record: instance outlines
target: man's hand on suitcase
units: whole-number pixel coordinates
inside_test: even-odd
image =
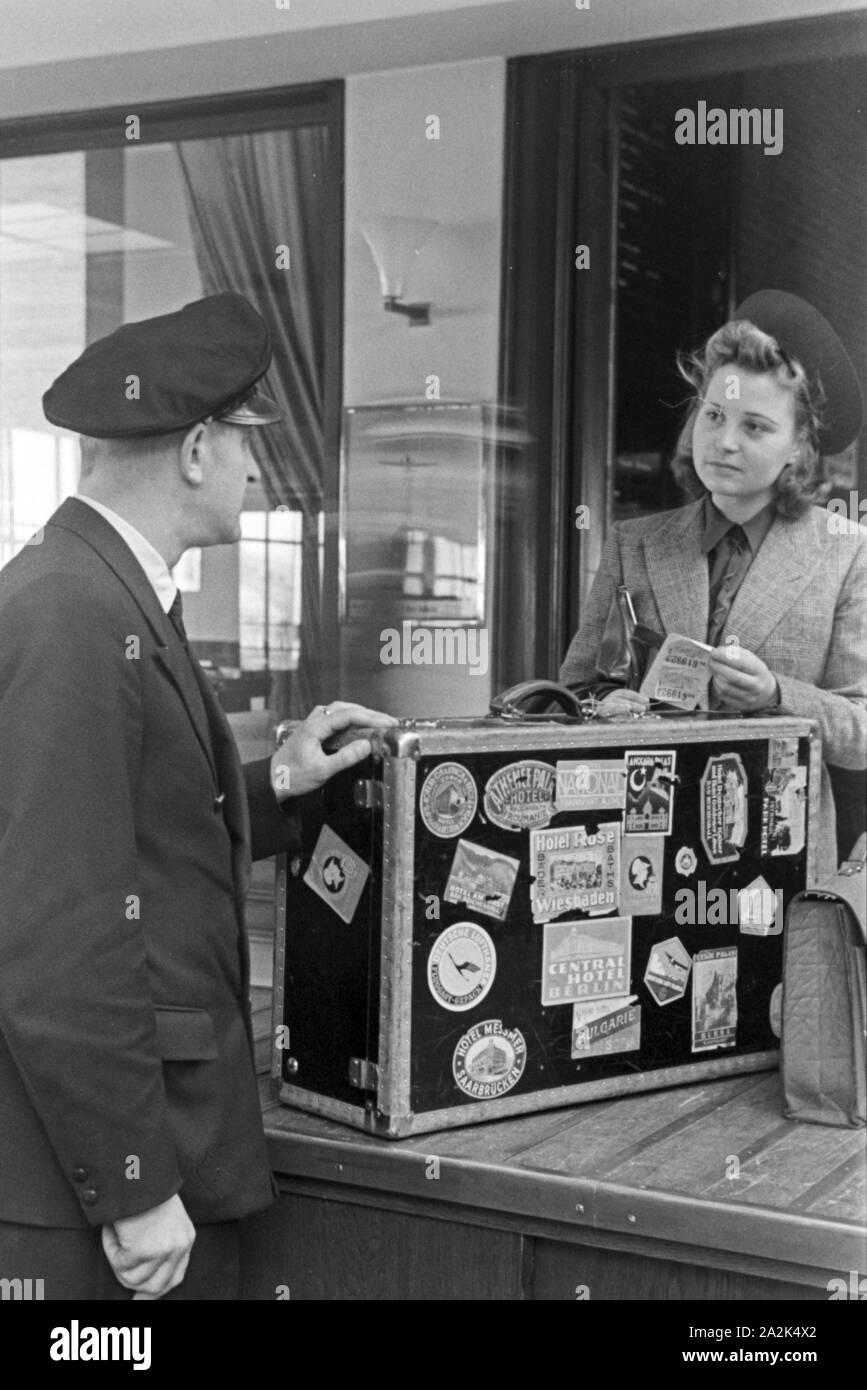
[[[353,766],[369,755],[371,746],[368,738],[353,739],[333,753],[326,753],[321,745],[329,739],[348,730],[387,729],[399,722],[392,716],[351,703],[338,701],[325,706],[317,706],[306,719],[296,727],[272,758],[272,785],[279,801],[291,796],[300,796],[317,789],[337,773]]]
[[[747,711],[776,705],[780,699],[776,678],[761,658],[730,640],[725,646],[714,649],[710,654],[710,666],[712,677],[712,689],[720,700],[723,708]]]
[[[143,1213],[119,1220],[102,1228],[103,1249],[116,1277],[123,1287],[134,1291],[134,1299],[158,1299],[181,1283],[186,1272],[196,1232],[177,1193],[165,1202]]]

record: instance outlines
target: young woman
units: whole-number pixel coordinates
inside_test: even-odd
[[[818,721],[824,763],[845,769],[867,769],[867,529],[840,523],[841,518],[815,505],[821,455],[840,452],[858,435],[864,405],[854,368],[832,326],[805,301],[777,290],[752,295],[681,369],[696,391],[694,403],[680,438],[672,468],[693,501],[678,510],[613,525],[588,602],[586,618],[571,643],[560,673],[561,682],[576,684],[594,680],[600,638],[618,585],[628,586],[639,622],[665,634],[677,634],[713,644],[711,699],[713,707],[748,712],[770,707]],[[835,810],[827,766],[823,766],[817,834],[817,873],[832,874],[837,862]],[[611,692],[602,702],[608,711],[642,711],[648,700],[636,691]]]

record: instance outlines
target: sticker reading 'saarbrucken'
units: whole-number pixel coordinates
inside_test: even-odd
[[[666,840],[664,836],[636,836],[625,837],[621,849],[621,876],[619,910],[624,916],[657,915],[661,912],[663,859]]]
[[[634,1003],[631,999],[589,1005],[577,1004],[573,1006],[572,1040],[571,1059],[580,1059],[639,1050],[641,1039],[641,1006]]]
[[[459,1041],[453,1054],[453,1073],[456,1084],[472,1100],[495,1099],[509,1092],[521,1078],[526,1062],[526,1042],[520,1030],[505,1028],[500,1020],[487,1020],[470,1028]]]
[[[598,1000],[627,995],[630,989],[631,919],[617,917],[592,922],[576,921],[549,924],[544,927],[542,973],[542,1004],[546,1006]]]
[[[698,952],[693,959],[692,1004],[692,1052],[708,1051],[735,1045],[737,1028],[737,947],[727,947]]]
[[[652,750],[626,751],[626,790],[624,828],[624,834],[660,834],[667,835],[671,833],[675,782],[675,767],[676,755],[673,750]]]
[[[493,982],[496,970],[496,953],[493,941],[485,929],[471,922],[462,922],[450,926],[439,935],[430,952],[427,970],[428,985],[435,1000],[446,1009],[453,1012],[461,1012],[473,1008],[485,998]]]
[[[770,769],[764,785],[761,830],[761,856],[778,856],[798,854],[804,848],[806,828],[807,770],[805,766]]]
[[[516,831],[548,825],[554,812],[554,769],[549,764],[534,760],[525,760],[504,766],[491,776],[487,782],[484,797],[484,810],[489,820],[500,828]]]
[[[662,1006],[684,997],[693,960],[677,936],[654,945],[651,951],[644,977],[644,983],[657,1004]]]
[[[423,783],[419,797],[419,811],[425,825],[431,833],[441,838],[451,838],[461,834],[470,824],[476,812],[478,796],[474,780],[467,768],[457,762],[442,762],[432,769]]]
[[[487,915],[501,922],[506,917],[520,861],[463,839],[458,842],[444,895],[445,902],[453,904],[463,903],[473,911]]]
[[[767,882],[761,874],[737,892],[739,930],[743,935],[775,936],[782,934],[784,913],[782,890],[774,891]]]
[[[368,865],[326,824],[321,830],[309,866],[302,880],[347,923],[351,922],[369,874]]]
[[[534,923],[546,922],[566,912],[582,911],[595,915],[617,911],[619,884],[620,825],[617,821],[598,824],[596,833],[591,833],[583,826],[534,831],[530,835],[530,870],[535,880],[531,886],[531,906]]]
[[[715,864],[738,861],[747,837],[748,812],[747,807],[747,777],[741,758],[735,752],[709,758],[701,778],[700,796],[701,840],[708,859]]]
[[[556,765],[556,783],[555,808],[557,812],[623,808],[625,799],[625,768],[622,760],[588,760],[584,761],[558,761]]]

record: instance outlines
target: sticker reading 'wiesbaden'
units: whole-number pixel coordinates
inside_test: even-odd
[[[592,1005],[574,1004],[573,1012],[571,1058],[578,1059],[634,1051],[640,1049],[641,1033],[641,1007],[629,999]]]
[[[662,876],[664,849],[667,839],[662,835],[644,836],[624,837],[621,850],[620,912],[624,915],[658,915],[662,909]]]
[[[484,797],[484,809],[489,820],[500,828],[515,831],[548,825],[554,812],[554,770],[550,765],[534,760],[525,760],[505,766],[491,776],[487,782]]]
[[[542,973],[542,1005],[547,1006],[628,995],[630,984],[631,939],[631,920],[627,918],[608,918],[595,922],[570,922],[549,924],[544,927]]]
[[[589,833],[584,825],[550,830],[532,831],[530,835],[530,870],[535,880],[531,886],[532,919],[537,923],[545,922],[566,912],[581,911],[596,915],[613,912],[618,908],[620,828],[618,821],[599,824],[597,833]]]
[[[466,1095],[475,1100],[495,1099],[509,1092],[521,1078],[526,1064],[526,1042],[519,1029],[504,1028],[501,1020],[487,1020],[472,1027],[462,1036],[455,1049],[453,1059],[453,1073],[456,1084]]]
[[[741,758],[734,752],[709,759],[701,778],[700,801],[701,823],[701,840],[708,859],[715,864],[738,861],[747,837],[747,777]]]
[[[321,829],[309,866],[302,880],[347,923],[351,922],[369,874],[369,868],[334,831],[326,825]]]
[[[473,911],[488,915],[502,922],[506,917],[520,861],[463,839],[458,842],[444,895],[445,901],[452,904],[463,903]]]
[[[807,769],[803,766],[789,768],[776,768],[771,770],[765,783],[761,827],[761,855],[779,856],[798,854],[804,848],[806,827]]]
[[[625,804],[625,768],[622,760],[588,760],[584,761],[558,761],[556,765],[556,784],[555,809],[559,812],[580,810],[607,809],[621,809]]]
[[[692,1051],[697,1052],[735,1046],[737,1026],[737,947],[727,947],[698,952],[693,959],[692,1006]]]
[[[626,792],[624,826],[624,834],[661,834],[671,834],[674,793],[676,752],[672,750],[657,750],[626,751]]]
[[[460,922],[448,928],[440,934],[431,950],[427,969],[428,985],[435,1000],[449,1011],[458,1012],[468,1010],[481,1002],[490,990],[496,971],[496,954],[493,941],[485,929],[472,922]]]
[[[463,765],[455,762],[444,762],[433,768],[424,781],[419,797],[419,811],[425,825],[431,833],[441,838],[451,838],[461,834],[470,824],[476,812],[478,797],[473,777]]]

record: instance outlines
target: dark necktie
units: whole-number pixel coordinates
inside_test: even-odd
[[[732,604],[751,560],[751,553],[744,531],[740,525],[732,525],[715,547],[709,573],[709,620],[707,642],[716,647],[725,627]]]
[[[177,590],[175,597],[168,612],[168,616],[186,651],[190,653],[189,644],[183,620],[183,604],[180,590]]]

